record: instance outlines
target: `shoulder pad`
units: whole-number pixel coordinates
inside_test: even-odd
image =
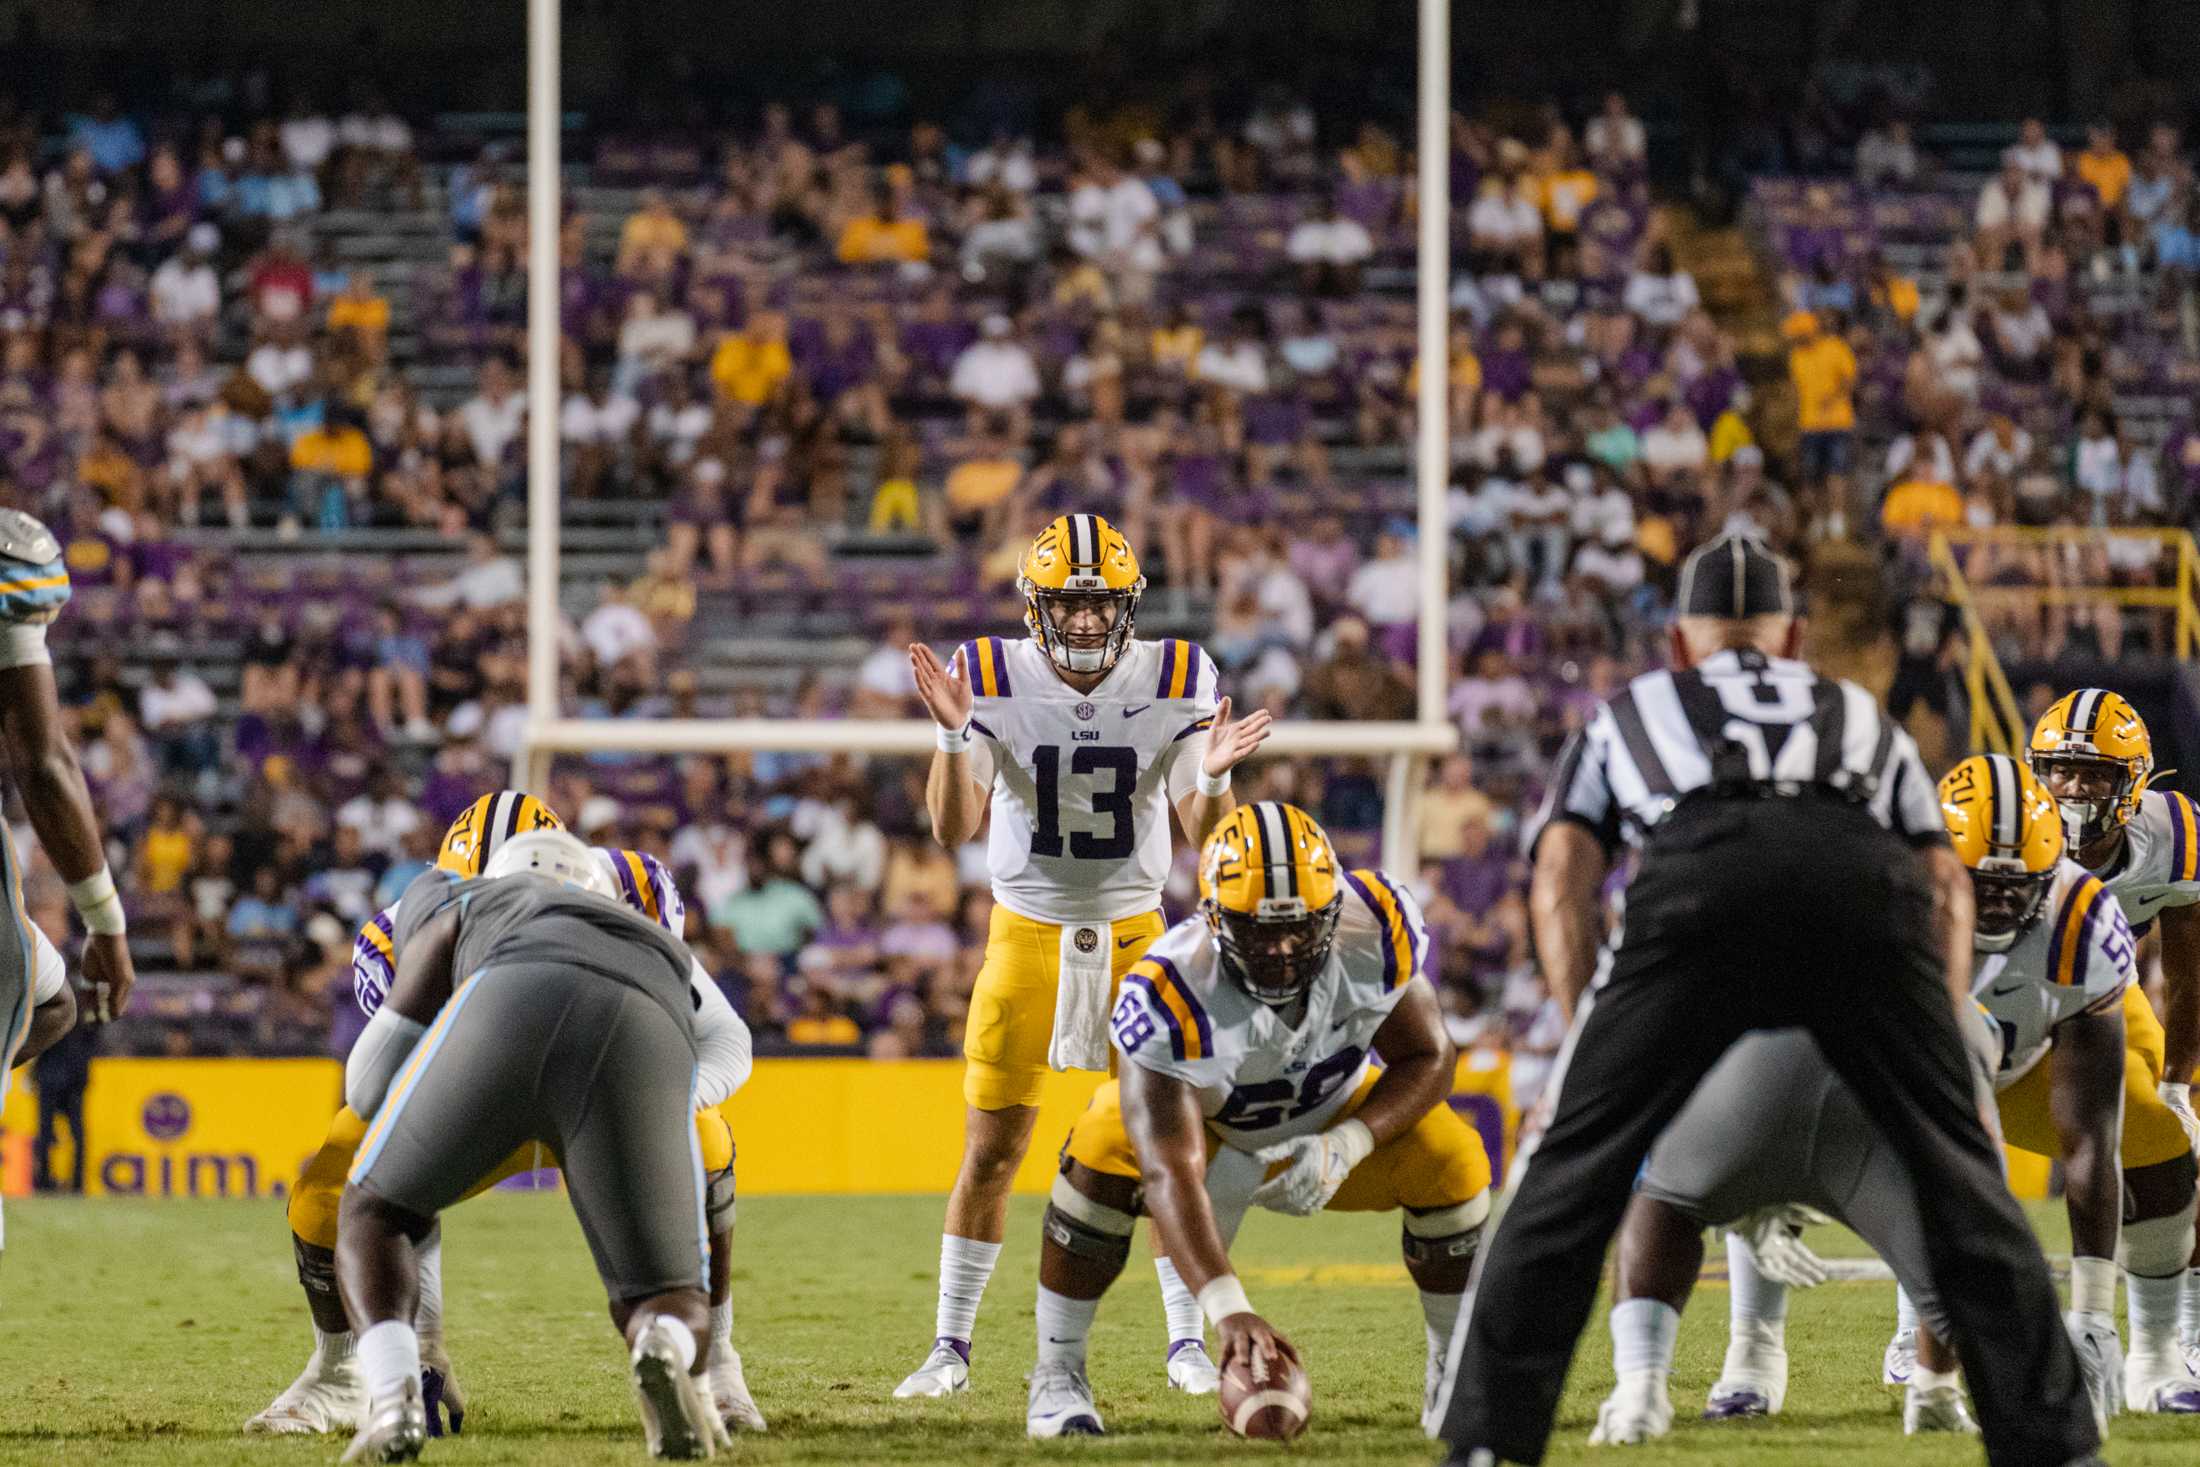
[[[0,557],[36,565],[44,565],[61,558],[61,547],[56,537],[43,523],[25,512],[11,508],[0,508]]]

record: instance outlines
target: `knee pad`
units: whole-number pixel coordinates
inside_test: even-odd
[[[1047,1239],[1074,1255],[1119,1268],[1128,1260],[1134,1222],[1132,1215],[1089,1198],[1075,1189],[1065,1177],[1056,1177],[1042,1226]]]
[[[1489,1195],[1485,1190],[1465,1203],[1424,1213],[1405,1212],[1403,1228],[1403,1252],[1409,1264],[1473,1259],[1490,1210]]]
[[[2128,1272],[2141,1278],[2165,1278],[2180,1274],[2185,1270],[2192,1254],[2195,1240],[2195,1201],[2189,1194],[2182,1208],[2170,1215],[2123,1224],[2117,1250],[2119,1264]]]

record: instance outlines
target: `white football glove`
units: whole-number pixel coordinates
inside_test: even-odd
[[[2178,1119],[2188,1138],[2188,1145],[2200,1157],[2200,1115],[2196,1115],[2190,1095],[2190,1086],[2185,1083],[2163,1081],[2158,1086],[2158,1095]]]
[[[1801,1227],[1823,1220],[1810,1210],[1789,1204],[1763,1208],[1738,1220],[1727,1229],[1748,1244],[1764,1277],[1792,1288],[1807,1289],[1827,1282],[1832,1275],[1825,1262],[1800,1240]]]
[[[1257,1205],[1292,1216],[1309,1216],[1323,1209],[1342,1186],[1351,1171],[1375,1149],[1371,1129],[1356,1119],[1349,1119],[1321,1133],[1296,1138],[1259,1149],[1255,1154],[1268,1166],[1287,1161],[1288,1169],[1264,1182],[1251,1199]]]
[[[2097,1427],[2105,1435],[2108,1418],[2120,1411],[2124,1400],[2122,1349],[2113,1316],[2104,1312],[2067,1311],[2063,1319],[2077,1353],[2083,1380],[2094,1411]]]

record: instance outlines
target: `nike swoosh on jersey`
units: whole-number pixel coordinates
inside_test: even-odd
[[[1117,940],[1116,945],[1119,949],[1126,948],[1140,940],[1140,936],[1134,934],[1134,936]]]
[[[1988,991],[1993,996],[2005,996],[2019,992],[2027,986],[2023,981],[2013,985],[2005,986],[1995,986]]]
[[[1132,708],[1126,708],[1122,710],[1123,717],[1129,718],[1148,710],[1152,705],[1148,704],[1139,706]]]

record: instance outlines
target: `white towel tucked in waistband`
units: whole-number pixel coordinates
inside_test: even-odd
[[[1059,1071],[1074,1069],[1105,1072],[1110,1063],[1108,1027],[1112,980],[1112,926],[1107,922],[1067,924],[1061,930],[1057,1004],[1048,1057],[1050,1068]]]

